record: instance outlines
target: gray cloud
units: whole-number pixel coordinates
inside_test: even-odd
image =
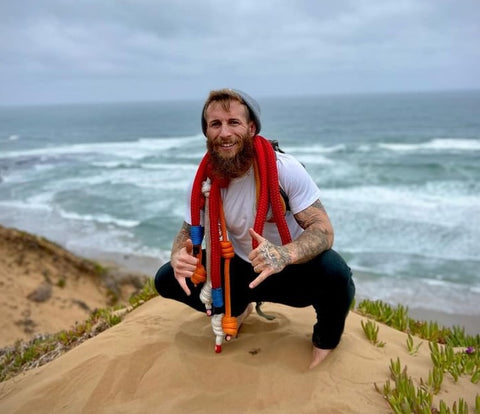
[[[54,0],[34,1],[18,0],[0,3],[0,103],[168,99],[203,97],[208,89],[228,85],[264,95],[314,93],[363,92],[469,88],[480,88],[480,52],[475,42],[480,36],[480,5],[479,1],[417,0],[352,1],[341,0],[329,5],[314,0],[290,1],[256,1],[227,2],[216,0],[195,1],[153,0]]]

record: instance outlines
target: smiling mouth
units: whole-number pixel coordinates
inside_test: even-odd
[[[221,143],[217,145],[218,150],[221,151],[229,151],[237,147],[237,143],[235,142],[231,143]]]
[[[235,143],[223,143],[219,145],[221,148],[231,148],[235,146]]]
[[[214,147],[214,151],[222,158],[229,159],[236,156],[240,148],[240,144],[239,141],[236,140],[232,141],[224,142],[226,141],[217,141]]]

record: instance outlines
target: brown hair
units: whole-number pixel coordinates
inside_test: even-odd
[[[206,112],[209,105],[213,102],[220,103],[225,111],[230,111],[230,101],[237,101],[244,105],[246,109],[247,122],[251,122],[252,118],[250,111],[250,109],[243,99],[242,96],[235,91],[228,88],[223,89],[211,91],[205,102],[202,113],[202,128],[205,134],[207,125],[206,124]]]

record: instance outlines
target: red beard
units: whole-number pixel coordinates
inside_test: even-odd
[[[255,154],[253,144],[253,140],[250,136],[246,135],[242,137],[242,146],[239,152],[235,156],[228,158],[221,157],[215,149],[215,145],[209,140],[207,140],[207,148],[210,155],[210,158],[213,174],[221,178],[226,179],[238,178],[248,171],[253,162]]]

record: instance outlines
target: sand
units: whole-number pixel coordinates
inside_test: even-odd
[[[93,310],[111,305],[116,297],[118,303],[126,303],[131,294],[138,290],[147,278],[143,275],[123,271],[112,266],[99,274],[97,265],[90,261],[76,256],[57,245],[43,238],[13,229],[0,227],[0,315],[0,348],[12,344],[18,339],[28,340],[36,334],[53,333],[72,327],[75,323],[85,321]]]
[[[67,353],[41,367],[28,371],[0,384],[0,413],[224,413],[391,413],[387,403],[375,389],[374,384],[382,386],[389,377],[389,361],[398,357],[403,365],[407,365],[409,375],[418,383],[421,378],[426,379],[432,366],[427,342],[415,337],[415,343],[423,342],[417,354],[409,355],[406,343],[407,335],[379,323],[379,340],[385,342],[385,347],[378,347],[368,342],[360,323],[367,319],[353,312],[348,316],[345,333],[339,346],[321,365],[312,370],[308,370],[311,354],[311,331],[315,315],[311,308],[297,309],[269,303],[263,305],[264,312],[275,315],[276,319],[270,322],[254,313],[245,321],[237,338],[223,345],[222,353],[214,354],[214,341],[208,317],[171,300],[156,297],[129,313],[121,323],[88,340]],[[450,406],[461,396],[469,403],[470,412],[474,412],[475,395],[480,393],[479,385],[472,384],[467,377],[461,377],[458,383],[446,375],[440,392],[433,401],[443,400]],[[96,295],[98,288],[92,283],[83,300]],[[8,276],[25,267],[24,263],[10,266]],[[75,312],[77,308],[65,305],[63,313]],[[9,295],[26,295],[28,289],[21,292],[11,290]],[[10,301],[14,298],[2,295],[2,301]],[[58,313],[58,307],[50,310]]]

